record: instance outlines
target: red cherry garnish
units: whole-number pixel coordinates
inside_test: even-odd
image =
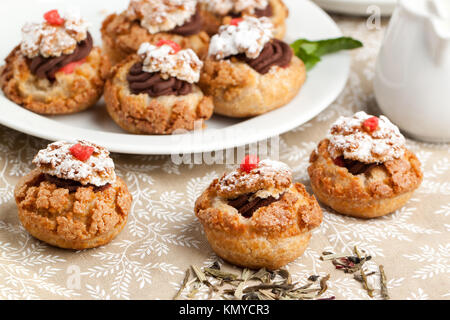
[[[156,46],[160,47],[164,45],[169,45],[174,51],[173,53],[175,54],[179,52],[181,49],[180,45],[179,44],[174,42],[170,40],[160,39],[156,45]]]
[[[59,70],[57,71],[60,72],[64,72],[65,74],[69,74],[73,73],[76,68],[77,67],[85,63],[86,61],[86,59],[82,59],[82,60],[70,63]]]
[[[245,19],[241,18],[234,18],[230,21],[230,25],[236,26],[240,25],[238,24],[244,20]]]
[[[84,161],[88,160],[93,153],[94,152],[94,148],[90,146],[81,145],[80,143],[74,145],[69,149],[71,154],[77,159],[84,162]]]
[[[64,19],[62,18],[57,10],[51,10],[44,14],[44,19],[51,25],[55,26],[59,26],[63,24],[64,23]]]
[[[341,157],[338,157],[334,159],[333,160],[334,164],[341,167],[345,167],[344,159],[343,156],[339,156]]]
[[[364,129],[370,133],[371,133],[377,130],[378,128],[379,123],[379,119],[375,116],[365,120],[362,125]]]
[[[258,167],[260,159],[259,158],[257,155],[247,155],[242,162],[240,166],[240,169],[248,173],[254,169]]]

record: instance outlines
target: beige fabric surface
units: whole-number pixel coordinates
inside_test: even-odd
[[[31,158],[48,143],[0,126],[0,299],[172,299],[184,276],[184,271],[192,264],[204,266],[216,260],[193,213],[194,202],[204,188],[229,167],[218,165],[174,165],[169,157],[113,155],[116,162],[118,174],[125,179],[134,197],[129,222],[124,231],[109,245],[96,249],[77,252],[53,248],[29,236],[19,223],[13,192],[16,181],[32,169]],[[335,295],[337,299],[369,299],[367,293],[352,276],[335,269],[330,262],[321,261],[319,257],[324,250],[351,253],[354,244],[366,250],[374,257],[368,264],[369,269],[376,271],[379,263],[385,266],[391,298],[397,299],[450,299],[450,153],[448,144],[435,145],[408,140],[408,144],[421,160],[425,174],[423,184],[404,208],[387,217],[367,221],[344,217],[324,208],[324,222],[314,233],[309,247],[303,256],[287,266],[296,281],[305,282],[307,277],[312,274],[331,275],[327,296]],[[309,154],[325,134],[330,124],[340,115],[350,115],[359,109],[377,113],[372,87],[375,60],[386,24],[384,20],[381,29],[368,30],[365,19],[334,16],[345,34],[363,40],[365,48],[352,52],[353,59],[352,70],[346,89],[331,106],[311,121],[280,137],[280,158],[294,168],[296,180],[305,183],[310,191],[307,170]],[[379,288],[379,276],[369,278],[375,288]],[[200,290],[196,298],[206,298],[207,288]],[[377,289],[375,299],[381,298]]]

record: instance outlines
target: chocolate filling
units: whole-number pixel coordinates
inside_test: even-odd
[[[273,203],[279,200],[271,196],[267,198],[260,198],[256,197],[250,201],[250,198],[255,194],[246,194],[234,199],[228,200],[228,204],[238,210],[241,215],[247,218],[251,218],[256,211],[260,208],[268,206]]]
[[[79,182],[74,180],[64,179],[59,178],[48,174],[44,174],[44,180],[56,185],[58,187],[56,188],[61,188],[68,189],[70,194],[71,193],[75,193],[78,189],[78,188],[85,187],[93,187],[93,191],[96,192],[101,192],[111,187],[111,184],[107,184],[103,186],[96,186],[91,184],[85,185],[84,185]]]
[[[256,59],[251,59],[247,58],[245,54],[240,54],[235,57],[245,62],[260,74],[264,74],[268,73],[272,66],[287,67],[290,63],[292,59],[293,55],[293,51],[288,44],[278,39],[274,39],[267,43],[260,54]]]
[[[255,16],[259,18],[264,17],[272,17],[273,15],[273,9],[271,4],[270,3],[265,7],[267,8],[261,9],[255,9]]]
[[[255,9],[254,14],[255,16],[259,18],[264,17],[272,17],[273,15],[273,9],[271,4],[270,3],[263,9]],[[233,12],[229,15],[233,18],[238,18],[242,17],[242,12],[237,13]]]
[[[193,86],[189,83],[173,77],[166,80],[162,78],[160,73],[150,73],[143,71],[143,64],[140,61],[132,66],[127,77],[130,89],[133,94],[138,94],[145,93],[152,97],[175,95],[177,96],[186,95],[192,92]]]
[[[90,34],[91,33],[87,33],[87,38],[79,43],[72,54],[66,55],[62,55],[59,57],[53,57],[45,58],[40,55],[36,57],[31,59],[27,59],[28,65],[32,74],[36,75],[39,78],[46,78],[51,81],[55,81],[55,74],[62,68],[71,63],[79,61],[85,58],[89,55],[92,50],[93,46],[93,40]]]
[[[203,24],[202,18],[199,10],[197,10],[195,14],[192,16],[190,20],[183,25],[177,27],[170,31],[170,33],[177,34],[183,36],[190,36],[196,34],[197,34],[202,30]]]
[[[337,159],[337,164],[335,159],[335,162],[337,165],[345,167],[351,174],[356,175],[368,173],[371,169],[377,166],[375,163],[369,164],[354,160],[346,159],[342,156]]]

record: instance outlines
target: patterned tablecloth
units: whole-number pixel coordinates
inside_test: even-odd
[[[202,230],[193,213],[194,202],[204,188],[228,167],[220,165],[174,165],[168,156],[138,156],[114,155],[118,172],[126,181],[135,199],[127,227],[111,244],[97,249],[75,252],[56,249],[32,238],[20,225],[12,192],[17,180],[31,169],[31,159],[47,142],[0,126],[0,299],[171,299],[184,278],[184,271],[192,264],[201,266],[210,264],[217,259],[208,245]],[[314,233],[310,245],[305,254],[287,267],[296,281],[304,282],[310,274],[331,275],[327,296],[335,295],[337,299],[369,299],[367,293],[352,276],[335,269],[329,261],[322,261],[318,258],[323,250],[351,253],[354,244],[368,251],[374,258],[367,263],[369,269],[377,270],[378,263],[384,265],[391,297],[395,299],[450,299],[450,149],[448,144],[434,145],[408,140],[408,144],[421,160],[425,174],[423,183],[406,206],[387,217],[366,221],[340,216],[324,208],[324,222]],[[359,110],[377,113],[372,88],[375,60],[387,21],[382,21],[380,28],[368,28],[365,19],[334,16],[345,34],[363,40],[365,47],[353,52],[352,72],[345,90],[332,105],[310,122],[280,137],[280,159],[293,167],[296,179],[309,187],[307,172],[309,154],[325,134],[330,124],[340,115],[350,115]],[[369,281],[379,289],[379,276],[371,276]],[[199,292],[196,298],[206,297],[208,288]],[[378,289],[375,298],[380,298]]]

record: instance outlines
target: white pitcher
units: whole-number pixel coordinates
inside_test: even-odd
[[[400,127],[405,133],[420,140],[435,142],[450,142],[450,0],[400,0],[392,17],[377,61],[374,85],[375,95],[380,108],[384,114]]]

